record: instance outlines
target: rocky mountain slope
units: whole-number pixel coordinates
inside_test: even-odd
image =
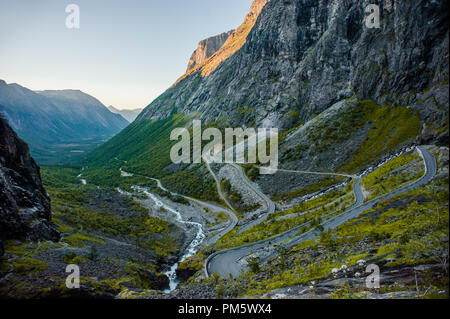
[[[58,240],[60,235],[51,221],[50,198],[42,184],[39,167],[30,155],[27,144],[20,139],[7,123],[6,119],[0,117],[0,240],[15,239],[46,240]]]
[[[117,114],[119,114],[124,118],[130,123],[132,123],[143,109],[139,108],[130,110],[126,109],[122,109],[120,110],[112,106],[109,106],[108,109],[111,112]]]
[[[188,64],[186,73],[187,72],[198,65],[201,64],[209,58],[216,52],[220,49],[232,33],[235,30],[230,30],[232,31],[225,32],[215,36],[210,37],[199,42],[198,47],[194,52],[191,57]]]
[[[95,146],[109,138],[127,126],[128,122],[121,116],[110,112],[103,104],[93,97],[77,90],[48,91],[34,92],[17,84],[8,84],[4,81],[0,81],[0,111],[8,120],[13,129],[29,144],[33,155],[37,158],[38,162],[53,163],[60,158],[82,152]]]
[[[362,100],[370,98],[380,105],[404,105],[418,111],[427,126],[422,135],[438,138],[444,133],[435,131],[437,127],[444,127],[449,116],[444,107],[448,102],[447,88],[448,84],[448,3],[444,1],[380,1],[382,23],[380,29],[368,29],[364,23],[364,11],[370,1],[281,1],[275,0],[270,2],[256,1],[253,6],[261,10],[252,13],[257,19],[249,34],[243,37],[243,47],[222,59],[214,60],[214,56],[202,67],[194,68],[144,110],[138,119],[155,119],[168,117],[175,110],[181,113],[201,112],[200,118],[206,122],[225,122],[226,126],[251,125],[289,129],[299,120],[305,122],[343,99],[355,96]],[[250,24],[246,21],[243,26]]]
[[[404,147],[416,143],[448,144],[448,3],[444,1],[427,2],[418,0],[402,2],[380,1],[382,23],[379,29],[366,28],[364,11],[369,1],[265,1],[259,0],[254,2],[244,22],[215,54],[186,73],[170,88],[141,112],[135,122],[136,128],[125,131],[101,147],[91,158],[98,162],[107,162],[106,154],[122,157],[125,153],[130,167],[148,173],[156,171],[144,166],[144,156],[133,151],[123,140],[135,140],[150,121],[172,121],[174,113],[188,122],[194,117],[216,127],[274,127],[280,129],[280,167],[292,170],[311,170],[356,173]],[[265,192],[278,199],[290,199],[337,183],[343,179],[278,173],[271,176],[259,176],[256,181]],[[160,148],[156,157],[168,160],[170,145]],[[208,178],[203,169],[194,172],[196,166],[188,166],[189,173]],[[158,133],[168,141],[170,132]],[[183,189],[189,193],[191,188],[183,184]],[[170,165],[166,170],[173,172]],[[141,143],[152,144],[150,140]]]
[[[209,58],[190,70],[176,81],[174,86],[187,77],[193,74],[197,74],[201,71],[202,76],[208,75],[218,67],[222,62],[226,60],[239,50],[240,50],[245,43],[248,36],[256,22],[262,9],[268,0],[254,0],[251,6],[250,11],[246,16],[243,23],[234,31],[230,35],[222,47]],[[165,100],[168,95],[163,95],[161,100]],[[147,118],[144,114],[141,118]]]

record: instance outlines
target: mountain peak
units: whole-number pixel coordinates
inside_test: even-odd
[[[247,37],[255,24],[261,11],[268,1],[269,0],[255,0],[252,4],[249,12],[246,16],[243,23],[228,36],[222,47],[210,57],[191,69],[175,82],[174,86],[183,79],[201,69],[201,74],[204,78],[208,75],[227,59],[240,49],[245,44]]]
[[[188,63],[187,72],[196,66],[203,63],[205,61],[220,49],[232,33],[235,30],[230,30],[232,31],[224,32],[215,36],[209,37],[199,42],[197,48],[192,55]]]

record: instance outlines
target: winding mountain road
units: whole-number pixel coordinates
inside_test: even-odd
[[[224,277],[238,277],[242,271],[246,266],[242,259],[256,251],[274,244],[278,244],[286,241],[288,247],[292,247],[304,241],[317,237],[319,233],[314,229],[298,236],[299,230],[304,226],[301,225],[276,236],[257,242],[217,252],[209,256],[204,265],[204,271],[206,276],[216,273]],[[411,190],[426,184],[431,181],[436,174],[437,169],[436,160],[434,156],[426,150],[425,146],[418,146],[416,149],[422,157],[425,165],[425,174],[417,180],[403,187],[364,203],[365,198],[360,186],[362,178],[358,176],[353,185],[353,191],[355,198],[355,203],[343,213],[329,219],[322,224],[325,230],[330,229],[334,229],[346,222],[357,217],[365,211],[371,208],[380,201]]]
[[[374,199],[364,203],[323,223],[324,230],[334,229],[346,222],[357,217],[362,213],[374,207],[377,203],[381,201],[409,191],[426,184],[429,183],[436,174],[437,170],[437,165],[435,157],[430,153],[426,149],[424,146],[418,146],[417,149],[423,160],[425,165],[425,174],[417,180],[389,193],[380,196]],[[314,232],[310,231],[288,242],[288,246],[294,246],[301,242],[308,240],[314,237]]]
[[[232,163],[233,164],[229,164],[236,169],[242,181],[259,197],[265,202],[266,212],[262,214],[256,219],[242,226],[237,233],[238,235],[253,226],[258,224],[264,220],[275,211],[275,205],[271,199],[258,188],[254,185],[251,182],[247,177],[243,171],[242,167],[236,164]]]

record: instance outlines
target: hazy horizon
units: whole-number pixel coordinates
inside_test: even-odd
[[[137,0],[133,2],[99,0],[94,2],[86,0],[57,2],[48,0],[37,1],[27,0],[7,0],[0,3],[0,64],[1,73],[0,78],[9,83],[16,83],[34,91],[71,89],[80,90],[95,97],[106,106],[113,106],[118,109],[136,109],[145,107],[168,88],[185,72],[190,56],[197,46],[198,42],[206,38],[238,27],[242,22],[250,7],[252,0],[230,0],[225,3],[217,0],[199,0],[188,2],[178,0],[158,1]],[[68,14],[65,10],[66,6],[73,3],[80,7],[80,29],[67,29],[65,23]]]

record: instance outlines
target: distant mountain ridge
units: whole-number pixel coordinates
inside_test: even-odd
[[[8,121],[11,126],[30,146],[31,152],[38,162],[53,163],[55,158],[59,161],[63,155],[59,152],[81,153],[106,140],[119,132],[129,124],[122,116],[111,112],[99,101],[93,97],[78,90],[44,91],[35,92],[17,84],[8,84],[0,79],[0,111]]]
[[[118,114],[119,114],[123,117],[129,122],[132,123],[140,113],[143,109],[142,108],[130,109],[131,110],[125,109],[118,109],[113,106],[108,106],[108,110],[113,113]]]

